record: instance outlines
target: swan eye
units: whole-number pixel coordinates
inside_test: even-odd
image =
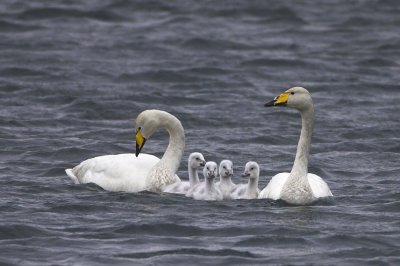
[[[296,92],[291,92],[291,95],[294,95],[295,93]]]
[[[209,167],[207,167],[207,170],[209,170]]]
[[[196,158],[197,162],[199,159],[200,158]]]
[[[251,170],[251,171],[255,169],[253,167],[249,169]]]
[[[226,166],[223,166],[223,169],[226,169]]]
[[[138,127],[138,130],[141,130],[141,127]]]

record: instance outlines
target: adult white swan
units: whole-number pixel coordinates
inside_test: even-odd
[[[293,87],[278,96],[272,101],[266,103],[265,106],[285,106],[294,108],[300,111],[302,120],[302,127],[297,149],[295,160],[292,169],[290,173],[280,173],[274,176],[266,187],[259,193],[259,199],[264,198],[269,198],[275,200],[281,199],[290,204],[299,205],[305,205],[310,204],[319,198],[332,196],[330,189],[324,180],[317,175],[308,173],[308,164],[311,140],[314,121],[314,111],[313,102],[309,92],[305,89],[301,87]]]
[[[137,192],[145,190],[159,192],[165,186],[181,180],[176,174],[183,154],[185,143],[185,139],[184,130],[179,120],[174,116],[166,112],[158,110],[146,110],[139,114],[136,120],[136,154],[124,154],[100,156],[83,161],[78,165],[71,169],[65,169],[68,176],[76,183],[94,183],[106,190],[111,191]],[[160,128],[165,128],[169,134],[169,144],[161,160],[152,155],[139,153],[147,140]]]

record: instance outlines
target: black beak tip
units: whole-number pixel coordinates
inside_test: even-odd
[[[136,142],[136,149],[135,154],[137,158],[139,154],[140,154],[141,150],[143,147],[146,141],[146,139],[144,139],[141,147],[139,147],[139,146]]]
[[[271,100],[273,101],[270,101],[264,104],[264,107],[270,107],[274,106],[275,100]]]
[[[137,158],[139,154],[140,154],[141,150],[138,145],[137,143],[136,145],[136,149],[135,154]]]

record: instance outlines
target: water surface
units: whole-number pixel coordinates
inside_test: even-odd
[[[17,1],[5,0],[0,3],[0,237],[0,264],[5,265],[199,265],[263,265],[267,264],[316,265],[395,265],[400,263],[399,127],[400,35],[400,4],[396,1],[249,1],[97,1]],[[244,182],[240,175],[247,161],[254,160],[261,165],[261,189],[275,173],[291,170],[300,128],[299,113],[285,109],[266,109],[263,105],[285,89],[295,85],[305,86],[312,94],[317,112],[309,171],[324,177],[335,196],[333,201],[305,207],[292,207],[279,202],[265,200],[206,202],[196,201],[180,196],[144,192],[136,194],[107,192],[94,185],[73,185],[63,171],[85,159],[101,155],[134,152],[134,118],[144,109],[156,108],[171,112],[181,120],[186,132],[186,149],[178,175],[186,179],[187,156],[198,150],[209,160],[231,159],[234,164],[234,182]],[[167,144],[167,132],[160,131],[145,145],[144,152],[161,156]]]

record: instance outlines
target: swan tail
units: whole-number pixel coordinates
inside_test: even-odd
[[[80,183],[78,179],[73,172],[73,169],[65,169],[66,174],[69,176],[74,183],[74,184],[78,184]]]
[[[328,197],[332,197],[333,195],[327,183],[320,177],[314,174],[308,173],[307,177],[312,190],[315,197],[318,198]]]

